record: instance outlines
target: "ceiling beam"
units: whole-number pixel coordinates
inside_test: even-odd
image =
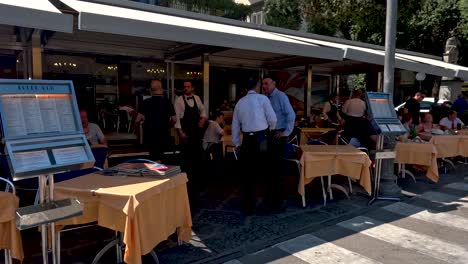
[[[284,69],[299,66],[309,65],[320,64],[328,63],[334,61],[324,59],[316,58],[310,58],[295,56],[289,56],[287,57],[279,58],[266,61],[263,64],[263,68],[272,70],[277,69]]]
[[[185,44],[180,46],[176,47],[165,53],[165,59],[173,61],[181,61],[188,60],[194,58],[198,58],[206,54],[212,54],[224,51],[230,48],[212,46],[192,44]]]

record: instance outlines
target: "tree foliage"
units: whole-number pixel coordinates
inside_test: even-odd
[[[332,36],[374,44],[383,45],[385,41],[385,34],[386,0],[297,0],[293,1],[267,0],[266,5],[268,11],[267,24],[297,29],[298,25],[297,19],[302,17],[307,24],[307,30],[313,33]],[[449,37],[451,31],[455,30],[462,43],[468,43],[468,0],[398,0],[397,48],[406,49],[441,56],[444,50],[445,42]],[[286,10],[297,10],[298,14],[283,11]],[[285,23],[292,20],[296,23]],[[463,60],[468,62],[468,57]]]
[[[265,12],[266,16],[265,18],[266,24],[274,26],[297,30],[300,28],[302,20],[301,13],[299,8],[299,4],[300,0],[268,0],[265,4]]]
[[[160,0],[158,5],[167,6],[180,6],[188,11],[201,12],[223,17],[235,19],[244,20],[252,13],[251,7],[243,4],[238,4],[233,1],[235,0]]]

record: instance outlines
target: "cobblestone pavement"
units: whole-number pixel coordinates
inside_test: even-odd
[[[468,263],[468,177],[458,177],[458,181],[444,185],[436,190],[426,191],[411,199],[384,206],[328,227],[312,232],[308,232],[300,236],[265,249],[224,263],[226,264],[275,263],[294,263],[298,264],[313,263],[321,264],[336,263],[360,263],[364,264],[381,263],[423,263],[427,264],[438,263]]]

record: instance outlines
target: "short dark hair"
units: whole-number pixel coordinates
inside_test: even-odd
[[[455,114],[457,114],[457,112],[453,110],[449,110],[451,111],[448,111],[448,116]]]
[[[258,80],[256,79],[249,79],[247,83],[247,88],[248,90],[252,90],[256,88],[257,88],[258,82]]]
[[[212,117],[214,119],[215,119],[221,116],[224,116],[224,113],[221,111],[215,111]]]

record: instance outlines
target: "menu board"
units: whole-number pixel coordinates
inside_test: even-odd
[[[7,131],[9,137],[17,137],[40,134],[47,133],[58,133],[77,132],[77,127],[72,104],[71,96],[67,94],[43,94],[39,95],[29,94],[20,94],[10,95],[0,95],[2,110],[2,115],[4,115],[4,127]]]
[[[75,147],[60,148],[54,149],[53,148],[52,152],[56,162],[56,164],[60,165],[69,164],[73,164],[87,161],[87,155],[85,150],[83,146],[77,146]]]
[[[16,162],[16,166],[15,169],[19,171],[30,170],[45,168],[51,166],[51,163],[46,150],[40,150],[36,151],[32,151],[18,152],[14,153],[14,158]]]
[[[388,100],[384,99],[377,99],[369,98],[370,107],[372,112],[373,118],[393,118],[394,116],[394,109],[391,108],[391,105]]]

